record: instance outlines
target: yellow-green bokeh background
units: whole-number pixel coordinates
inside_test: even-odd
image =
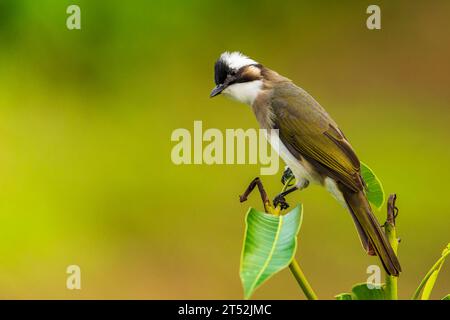
[[[240,204],[237,197],[249,181],[259,173],[258,165],[176,166],[170,160],[172,130],[192,127],[194,120],[203,120],[204,128],[252,128],[258,126],[249,108],[221,97],[212,100],[207,97],[213,85],[213,62],[223,50],[240,50],[291,79],[311,93],[338,122],[361,158],[377,172],[388,193],[397,192],[400,211],[398,233],[402,240],[399,254],[404,271],[399,279],[400,296],[407,299],[450,239],[450,196],[448,190],[450,154],[450,51],[449,22],[450,2],[444,1],[154,1],[0,0],[0,298],[242,298],[238,269],[247,206],[261,207],[256,193],[247,204]],[[323,190],[314,186],[289,198],[292,205],[300,200],[306,208],[297,257],[319,297],[329,299],[367,278],[366,267],[378,260],[363,254],[350,215]],[[281,272],[257,291],[254,298],[304,298],[288,270]],[[365,26],[367,5],[377,3],[382,8],[382,31],[369,31]],[[80,4],[82,12],[82,31],[68,31],[65,25],[67,5]],[[82,271],[82,291],[70,291],[65,288],[67,265],[78,264]],[[450,265],[444,265],[433,296],[439,298],[450,292]],[[272,196],[280,188],[279,175],[262,178]],[[384,219],[384,209],[377,217]]]

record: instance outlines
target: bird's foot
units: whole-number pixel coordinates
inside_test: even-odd
[[[285,185],[288,181],[294,177],[292,170],[288,167],[286,166],[281,179],[282,184]]]
[[[283,194],[279,194],[274,198],[273,203],[274,207],[277,207],[279,205],[282,210],[289,208],[289,204],[287,203],[285,198]]]

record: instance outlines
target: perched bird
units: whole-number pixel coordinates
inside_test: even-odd
[[[261,128],[273,129],[267,138],[293,173],[297,181],[294,187],[279,195],[274,201],[285,206],[284,196],[293,191],[307,187],[310,183],[322,185],[350,212],[356,226],[362,245],[369,255],[378,255],[387,273],[397,277],[401,270],[398,259],[372,211],[365,193],[365,184],[361,176],[359,160],[350,144],[336,123],[313,97],[285,77],[238,52],[224,52],[215,63],[215,88],[211,91],[210,98],[222,94],[240,102],[250,105]]]

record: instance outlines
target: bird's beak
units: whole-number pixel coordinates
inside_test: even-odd
[[[218,85],[211,91],[210,98],[214,97],[220,94],[226,87],[224,84],[220,84]]]

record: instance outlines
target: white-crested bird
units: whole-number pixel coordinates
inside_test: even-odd
[[[399,261],[382,229],[372,211],[365,192],[365,184],[361,176],[359,160],[350,144],[336,123],[314,98],[287,78],[238,52],[224,52],[215,63],[215,87],[209,96],[213,97],[222,94],[251,106],[260,127],[274,133],[267,137],[269,141],[293,173],[297,181],[295,186],[276,197],[274,202],[286,206],[284,196],[295,190],[306,188],[310,183],[322,185],[350,212],[364,248],[368,254],[379,256],[387,273],[398,277],[401,270]]]

